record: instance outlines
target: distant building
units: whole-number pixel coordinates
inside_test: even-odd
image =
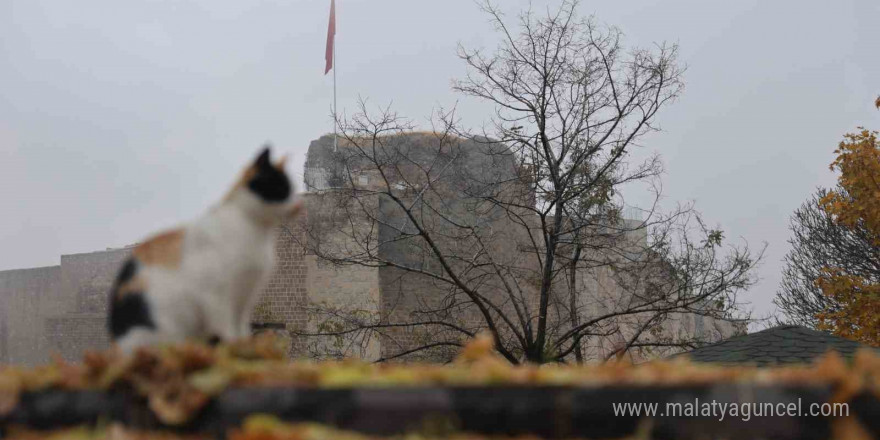
[[[494,143],[462,139],[451,141],[449,147],[440,147],[436,133],[413,133],[383,138],[382,146],[366,153],[342,140],[335,147],[331,136],[312,141],[305,165],[308,220],[304,223],[306,248],[321,247],[329,256],[373,253],[383,260],[426,271],[442,271],[434,254],[418,239],[401,238],[400,234],[410,223],[386,196],[374,195],[370,191],[384,192],[388,184],[398,198],[410,203],[433,196],[432,206],[443,206],[445,215],[492,232],[482,236],[494,257],[504,261],[505,267],[518,267],[520,282],[531,278],[526,272],[539,267],[535,259],[534,243],[524,232],[524,227],[499,210],[473,210],[474,193],[497,190],[496,198],[513,197],[524,206],[537,203],[531,184],[525,180],[514,155]],[[305,254],[310,278],[333,280],[333,289],[321,289],[321,283],[308,284],[309,303],[320,302],[333,310],[353,310],[394,323],[418,321],[426,309],[444,307],[433,302],[450,295],[450,286],[426,276],[385,265],[370,267],[353,262],[357,257],[337,266],[309,251]],[[599,316],[615,309],[634,290],[623,289],[608,267],[577,271],[578,309]],[[651,337],[672,341],[697,337],[710,343],[744,331],[740,324],[689,313],[670,313],[662,323],[651,330]],[[383,328],[381,337],[371,341],[369,350],[344,354],[373,358],[386,357],[433,341],[435,328],[427,329],[410,326]],[[585,337],[582,343],[587,359],[604,359],[626,345],[643,313],[622,317],[619,330],[614,335]],[[640,249],[633,254],[644,253],[648,234],[633,210],[623,210],[630,217],[620,229],[627,230],[618,249]],[[646,289],[665,274],[662,264],[651,264],[629,288]],[[508,308],[512,307],[497,279],[483,284],[479,293]],[[483,322],[472,307],[459,309],[454,321],[468,328]],[[677,349],[665,347],[627,352],[632,361],[667,355]],[[539,285],[526,281],[517,287],[536,310]],[[541,233],[537,217],[524,210],[517,219],[529,221],[533,233]],[[436,243],[454,255],[457,244],[452,238]],[[567,299],[567,281],[558,280],[551,288],[565,290],[555,296]],[[431,173],[431,191],[423,192],[427,169],[444,171]],[[365,157],[373,154],[384,165],[382,173]],[[455,237],[455,231],[436,230],[435,238]],[[422,224],[442,228],[441,221],[423,220]],[[326,343],[347,347],[354,342],[338,340]],[[565,323],[569,323],[566,313],[550,313]],[[357,286],[348,286],[348,280],[360,280]],[[365,241],[353,245],[351,237]],[[352,192],[359,193],[354,207]],[[505,182],[500,190],[493,182]],[[312,331],[317,321],[309,320]],[[511,308],[508,316],[516,316]]]

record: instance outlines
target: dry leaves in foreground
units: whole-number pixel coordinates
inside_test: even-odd
[[[595,387],[609,385],[655,386],[699,385],[717,383],[730,383],[832,385],[836,391],[834,402],[846,402],[859,391],[866,390],[880,397],[880,356],[871,352],[860,352],[850,364],[834,353],[830,353],[814,364],[776,368],[730,367],[691,363],[683,358],[660,360],[639,365],[615,362],[577,366],[555,365],[512,365],[493,352],[491,341],[484,336],[476,337],[452,365],[424,364],[372,364],[359,361],[346,361],[317,363],[305,361],[291,362],[285,358],[284,342],[269,334],[247,341],[213,347],[190,343],[143,349],[131,356],[123,356],[114,350],[97,353],[87,353],[81,363],[73,364],[58,360],[48,365],[30,369],[0,367],[0,417],[14,408],[22,392],[50,389],[79,390],[129,390],[144,398],[161,421],[169,425],[184,424],[216,395],[229,387],[278,386],[310,388],[379,387],[537,385]]]

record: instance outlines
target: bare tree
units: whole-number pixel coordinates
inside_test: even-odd
[[[785,258],[785,267],[782,280],[774,302],[783,311],[785,321],[816,328],[818,323],[817,314],[821,312],[833,312],[841,306],[823,292],[815,283],[820,276],[823,268],[838,268],[845,273],[855,275],[871,280],[880,280],[880,254],[877,247],[873,245],[870,234],[862,228],[851,228],[842,226],[834,221],[832,216],[820,207],[819,201],[828,193],[826,189],[818,189],[813,196],[794,212],[790,224],[792,236],[789,240],[792,248]],[[844,188],[837,188],[837,193],[845,193]]]
[[[677,97],[682,87],[675,46],[659,45],[653,50],[624,50],[620,31],[577,16],[577,1],[567,1],[545,15],[521,14],[514,29],[493,4],[482,5],[503,38],[492,55],[462,47],[459,54],[470,70],[467,77],[453,84],[463,94],[491,102],[497,110],[490,126],[477,134],[461,128],[453,110],[436,114],[429,133],[415,133],[413,124],[387,108],[371,114],[363,102],[357,115],[340,118],[340,147],[323,162],[320,190],[314,197],[304,245],[321,259],[337,265],[378,267],[386,289],[399,295],[384,294],[377,314],[355,318],[339,310],[327,310],[335,328],[307,334],[365,340],[367,334],[381,337],[384,359],[428,353],[441,358],[481,329],[490,331],[500,354],[512,362],[547,362],[619,356],[635,351],[688,347],[700,344],[709,332],[669,331],[671,321],[699,318],[736,319],[737,293],[752,284],[751,272],[757,260],[746,247],[722,247],[722,232],[707,228],[689,205],[662,216],[654,207],[643,210],[644,220],[623,219],[621,187],[629,182],[655,182],[662,170],[657,156],[635,162],[630,154],[645,134],[653,130],[656,112]],[[600,353],[589,353],[596,341],[617,341]]]

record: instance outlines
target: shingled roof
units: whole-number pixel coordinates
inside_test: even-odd
[[[717,343],[698,348],[689,352],[681,353],[674,356],[688,356],[692,361],[728,364],[749,364],[761,366],[803,363],[808,363],[830,350],[836,351],[846,358],[850,358],[860,349],[880,350],[863,344],[804,327],[792,325],[784,325],[754,333],[730,338]]]

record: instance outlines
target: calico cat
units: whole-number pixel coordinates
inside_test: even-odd
[[[123,264],[110,293],[108,327],[114,341],[126,352],[140,346],[192,339],[228,341],[249,336],[252,313],[261,290],[274,268],[276,228],[283,218],[296,215],[303,205],[294,195],[293,186],[284,170],[284,159],[273,164],[270,160],[270,150],[267,146],[246,170],[222,201],[192,223],[156,235],[135,247],[130,258]]]

